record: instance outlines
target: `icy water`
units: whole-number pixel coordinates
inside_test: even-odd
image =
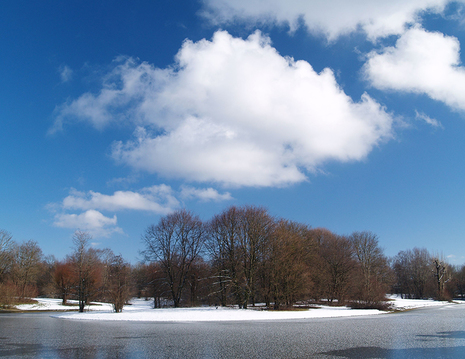
[[[76,321],[51,318],[50,313],[12,314],[0,314],[0,357],[7,358],[363,358],[465,358],[465,305],[451,305],[445,307],[415,310],[408,312],[367,317],[253,322],[185,323],[110,322]]]

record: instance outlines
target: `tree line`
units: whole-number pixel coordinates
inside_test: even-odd
[[[243,309],[262,303],[273,309],[290,308],[297,304],[325,303],[363,308],[384,308],[387,293],[399,294],[407,298],[424,298],[447,299],[462,297],[465,289],[465,267],[450,266],[441,256],[433,255],[422,247],[401,251],[391,259],[385,255],[376,234],[368,231],[354,232],[349,235],[339,235],[324,228],[313,228],[305,224],[271,216],[265,208],[253,206],[231,206],[207,221],[203,221],[195,214],[186,210],[179,210],[160,218],[157,224],[150,225],[142,235],[144,262],[132,265],[108,249],[95,249],[90,245],[91,237],[87,232],[76,231],[72,239],[73,251],[62,260],[56,260],[53,256],[45,257],[37,243],[31,240],[20,244],[16,243],[9,232],[0,229],[0,305],[6,306],[38,296],[61,298],[64,305],[71,299],[78,300],[80,312],[92,301],[112,302],[116,312],[120,312],[125,304],[132,296],[154,298],[154,307],[210,305],[222,306],[235,305]]]
[[[62,305],[67,305],[69,299],[77,299],[80,313],[84,311],[85,306],[96,300],[112,303],[116,312],[121,312],[124,305],[132,295],[133,282],[132,277],[132,267],[120,255],[116,255],[109,249],[95,249],[90,246],[91,237],[87,232],[76,231],[73,236],[73,252],[60,261],[51,256],[44,256],[37,242],[30,240],[20,244],[16,243],[9,232],[0,229],[0,307],[7,308],[13,305],[30,302],[30,298],[41,297],[62,298]]]

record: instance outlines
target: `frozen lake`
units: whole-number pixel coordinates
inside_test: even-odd
[[[141,322],[77,321],[51,318],[49,313],[0,314],[0,357],[47,358],[310,358],[465,358],[465,309],[463,305],[449,305],[436,308],[425,308],[407,312],[363,317],[304,319],[273,321],[166,323]]]

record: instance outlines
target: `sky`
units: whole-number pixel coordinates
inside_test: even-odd
[[[402,250],[423,247],[457,265],[465,263],[465,70],[461,48],[465,43],[464,1],[430,0],[375,1],[223,0],[41,1],[5,0],[0,11],[0,228],[9,231],[17,242],[36,240],[45,254],[62,259],[72,252],[72,236],[76,228],[90,233],[95,248],[109,248],[134,263],[141,259],[142,236],[148,226],[177,209],[188,209],[206,221],[230,206],[254,205],[266,207],[271,215],[330,230],[341,235],[372,230],[388,257]]]

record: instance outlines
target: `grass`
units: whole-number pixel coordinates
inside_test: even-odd
[[[13,310],[16,305],[27,304],[38,304],[38,301],[35,300],[30,298],[14,298],[13,300],[8,302],[9,303],[0,303],[0,309],[3,310]]]

